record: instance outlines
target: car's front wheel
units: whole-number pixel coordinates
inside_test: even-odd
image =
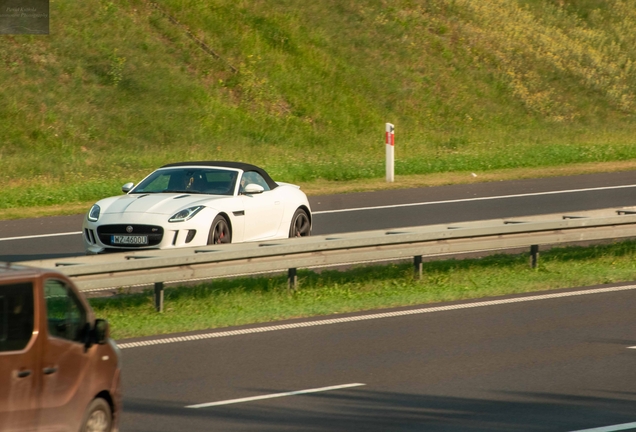
[[[290,238],[295,237],[301,237],[310,236],[311,232],[311,224],[307,212],[300,208],[297,209],[292,218],[292,222],[290,227],[289,236]]]
[[[229,224],[224,216],[219,215],[215,217],[211,226],[207,244],[209,245],[216,244],[220,244],[231,243],[231,230]]]
[[[84,417],[80,431],[83,432],[110,432],[112,427],[112,414],[110,406],[103,398],[97,398],[92,401],[87,410]]]

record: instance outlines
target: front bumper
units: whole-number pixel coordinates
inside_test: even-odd
[[[210,227],[204,215],[198,215],[191,220],[173,223],[168,223],[166,215],[126,214],[124,219],[123,215],[105,214],[96,222],[92,222],[85,219],[82,231],[84,244],[87,254],[97,254],[114,251],[129,251],[176,248],[181,247],[206,245]],[[114,244],[115,236],[136,236],[147,237],[147,244]]]

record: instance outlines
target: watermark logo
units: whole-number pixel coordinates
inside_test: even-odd
[[[0,0],[0,34],[49,34],[49,0]]]

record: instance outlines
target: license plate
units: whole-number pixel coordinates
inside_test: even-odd
[[[134,245],[148,245],[148,236],[132,235],[111,235],[111,244]]]

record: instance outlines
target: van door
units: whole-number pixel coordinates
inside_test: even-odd
[[[42,380],[39,425],[43,429],[58,431],[77,430],[83,414],[93,395],[87,393],[91,387],[89,382],[91,375],[86,373],[89,369],[90,355],[94,350],[86,350],[85,345],[88,329],[87,308],[65,281],[54,279],[48,279],[43,282],[47,322],[46,343],[43,348],[42,365]]]
[[[0,285],[0,431],[19,431],[34,430],[37,406],[39,358],[36,325],[34,299],[34,287],[32,283],[12,283]]]

